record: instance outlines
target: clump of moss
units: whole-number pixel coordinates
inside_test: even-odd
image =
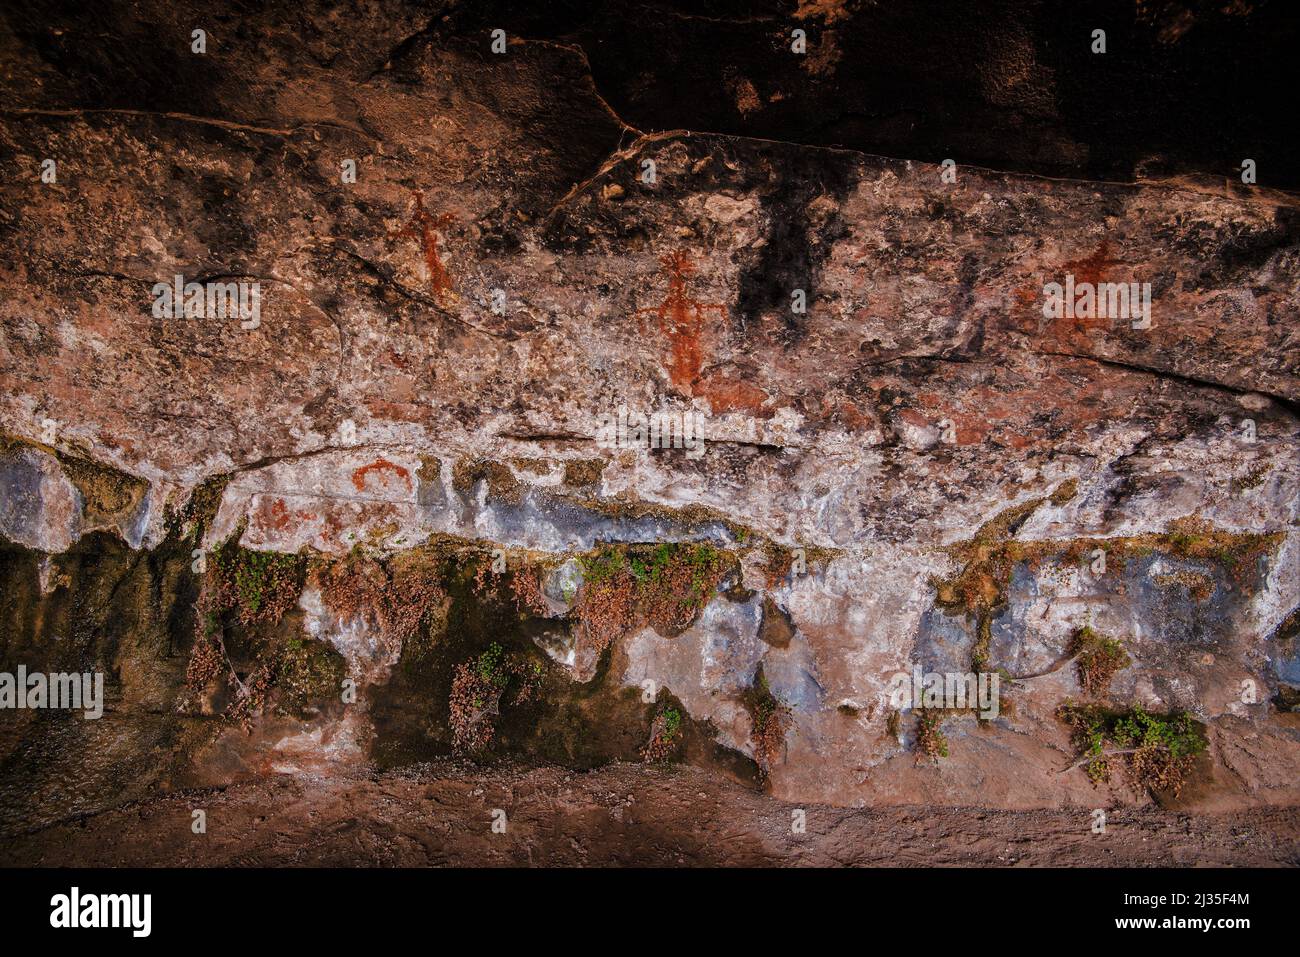
[[[682,720],[681,712],[672,706],[661,709],[652,723],[650,741],[642,751],[642,756],[644,763],[662,763],[668,761],[681,744]]]
[[[208,590],[213,599],[214,607],[204,608],[204,612],[234,609],[243,625],[276,624],[287,610],[295,605],[302,588],[306,567],[305,556],[246,549],[236,544],[237,534],[212,550],[207,562],[208,575],[212,576],[212,585]]]
[[[774,763],[784,750],[785,734],[789,724],[790,710],[770,689],[761,663],[752,684],[741,696],[741,702],[751,718],[751,743],[761,779],[767,778]]]
[[[650,625],[661,634],[675,633],[688,628],[712,597],[727,568],[724,554],[710,544],[660,544],[647,553],[631,554],[628,566],[637,588],[637,597]]]
[[[578,558],[585,579],[574,610],[598,653],[641,621],[665,635],[677,634],[689,627],[711,598],[735,559],[708,543],[666,543],[655,545],[610,545]]]
[[[759,567],[763,573],[766,587],[770,589],[778,586],[796,573],[795,564],[797,553],[796,548],[784,546],[769,539],[763,539],[758,546],[763,558]],[[840,554],[839,550],[813,546],[800,546],[805,571],[817,565],[825,565]]]
[[[471,494],[480,482],[486,482],[489,495],[495,499],[511,504],[517,504],[522,498],[523,486],[508,466],[502,463],[484,459],[474,460],[460,459],[452,467],[452,480],[453,488],[462,495]]]
[[[420,464],[416,472],[417,479],[429,483],[438,483],[441,479],[441,460],[434,456],[420,455],[419,460]]]
[[[457,751],[465,753],[481,751],[490,743],[495,732],[495,716],[500,713],[500,700],[508,683],[509,677],[503,666],[503,653],[500,645],[494,642],[475,661],[459,664],[456,668],[451,689],[449,704],[453,746]]]
[[[549,607],[543,594],[542,581],[542,569],[535,567],[517,569],[511,574],[510,583],[516,606],[522,617],[532,616],[541,617],[549,614]]]
[[[636,597],[635,584],[627,565],[626,557],[622,549],[608,548],[589,556],[582,556],[578,560],[584,574],[584,582],[579,592],[575,612],[586,636],[598,656],[631,628],[636,618]]]
[[[1077,479],[1072,478],[1061,483],[1049,496],[1049,500],[1052,505],[1058,507],[1065,505],[1074,498],[1077,494],[1079,483]]]
[[[203,634],[195,641],[187,665],[184,682],[184,689],[177,703],[177,711],[185,713],[193,710],[198,701],[227,670],[233,674],[233,669],[229,665],[225,650],[219,636],[214,634],[216,625],[213,617],[210,613],[203,616],[202,623]]]
[[[793,560],[793,551],[767,539],[762,543],[761,548],[763,559],[761,566],[766,587],[774,588],[791,575]]]
[[[563,483],[567,486],[578,488],[592,486],[599,482],[607,463],[605,459],[581,459],[579,460],[566,460],[564,464],[564,472]]]
[[[1110,780],[1112,758],[1123,758],[1131,783],[1138,790],[1168,792],[1178,795],[1197,756],[1205,750],[1207,743],[1203,727],[1185,712],[1174,712],[1164,715],[1153,714],[1136,705],[1131,711],[1109,711],[1093,706],[1075,706],[1068,703],[1058,709],[1057,716],[1071,728],[1073,741],[1081,759],[1075,766],[1082,765],[1093,783]],[[1107,742],[1115,747],[1107,750]]]
[[[917,709],[918,725],[915,745],[917,753],[935,761],[949,756],[948,741],[941,731],[942,717],[938,709]]]
[[[1276,549],[1284,539],[1284,533],[1261,534],[1228,532],[1217,528],[1211,523],[1194,515],[1172,521],[1165,537],[1170,551],[1180,558],[1206,560],[1218,563],[1231,570],[1252,565],[1259,557]]]
[[[237,722],[247,734],[252,732],[254,719],[264,711],[274,686],[277,673],[275,657],[269,657],[258,662],[246,679],[242,680],[235,676],[235,696],[232,704],[228,706],[224,716],[227,720]]]
[[[626,549],[616,546],[606,546],[591,554],[578,556],[577,561],[582,570],[585,582],[589,584],[598,584],[615,579],[623,573],[627,566]]]
[[[512,704],[519,705],[534,699],[539,693],[544,675],[541,662],[514,655],[507,656],[500,644],[494,641],[477,658],[456,666],[450,694],[449,710],[454,749],[459,753],[478,753],[486,749],[495,735],[496,719],[500,712],[502,698],[512,683],[516,685]]]
[[[512,457],[508,461],[514,469],[540,476],[549,475],[552,467],[551,461],[545,458],[523,457]]]
[[[1089,626],[1085,625],[1074,632],[1071,651],[1076,660],[1078,679],[1086,696],[1095,697],[1106,693],[1114,674],[1131,664],[1131,658],[1118,640],[1101,635]]]
[[[313,570],[313,579],[326,606],[342,619],[366,618],[376,622],[385,641],[398,649],[417,636],[431,615],[444,607],[446,595],[439,582],[437,567],[418,554],[404,555],[386,565],[358,552],[334,562],[317,565]]]

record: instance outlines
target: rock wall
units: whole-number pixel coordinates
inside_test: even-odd
[[[85,19],[39,28],[11,13],[2,36],[7,71],[27,95],[5,98],[0,153],[14,175],[0,200],[5,298],[0,303],[0,526],[4,588],[0,667],[105,671],[110,707],[102,721],[34,711],[4,716],[0,776],[10,824],[57,817],[162,787],[277,772],[327,773],[338,762],[398,765],[455,748],[472,729],[494,728],[478,758],[508,755],[584,767],[672,744],[672,759],[707,765],[794,801],[1040,806],[1157,800],[1209,807],[1294,803],[1299,793],[1300,585],[1300,205],[1292,194],[1197,178],[1123,184],[990,171],[766,138],[635,127],[602,99],[583,48],[537,28],[494,54],[488,27],[453,4],[441,15],[389,4],[293,13],[209,14],[207,52],[190,53],[191,14],[160,5],[114,13],[118,36],[148,38],[151,54],[90,43]],[[1204,741],[1180,789],[1129,783],[1115,755],[1109,782],[1093,782],[1065,707],[1091,702],[1108,714],[1191,715]],[[897,705],[892,681],[911,671],[997,674],[1003,697],[996,717]],[[1068,276],[1080,283],[1150,284],[1150,318],[1047,315],[1044,288]],[[704,432],[696,449],[601,442],[619,411],[700,415]],[[171,316],[158,297],[183,283],[257,286],[257,312]],[[1124,661],[1099,687],[1086,684],[1086,634],[1118,642]],[[804,5],[791,21],[852,37],[833,5]],[[484,713],[456,716],[458,693]]]

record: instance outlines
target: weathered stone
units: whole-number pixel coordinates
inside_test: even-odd
[[[5,35],[11,75],[36,91],[32,103],[5,102],[0,147],[17,170],[59,157],[58,182],[16,181],[0,200],[6,295],[0,305],[0,427],[17,438],[0,457],[0,534],[22,549],[66,557],[106,530],[159,561],[153,592],[190,611],[133,611],[146,648],[191,648],[199,578],[188,564],[231,539],[256,552],[309,553],[315,561],[434,552],[447,540],[559,564],[540,584],[546,613],[510,605],[508,644],[563,666],[550,692],[580,700],[653,681],[737,754],[756,757],[747,699],[760,671],[788,720],[766,786],[788,800],[1022,807],[1144,799],[1114,783],[1103,798],[1079,769],[1057,707],[1082,693],[1070,641],[1084,624],[1122,639],[1132,659],[1107,690],[1116,705],[1186,709],[1211,727],[1208,785],[1188,795],[1207,806],[1298,801],[1300,729],[1272,702],[1300,680],[1291,628],[1300,599],[1300,205],[1292,194],[1181,182],[1120,184],[963,168],[950,184],[938,164],[758,137],[633,129],[598,94],[580,48],[513,37],[506,57],[487,55],[459,10],[444,24],[395,3],[348,25],[330,18],[320,51],[278,39],[276,12],[257,13],[239,42],[216,44],[174,99],[82,89],[21,29]],[[740,560],[740,569],[677,638],[637,629],[602,658],[573,617],[586,580],[574,556],[608,543],[708,542]],[[277,716],[251,738],[230,733],[180,756],[173,780],[213,782],[260,768],[316,770],[372,757],[374,712],[361,708],[299,722]],[[979,660],[1005,674],[1008,707],[993,721],[946,717],[947,759],[917,766],[916,713],[890,714],[890,677],[913,669],[966,672]],[[338,621],[309,588],[293,626],[334,645],[370,689],[407,679],[449,683],[456,637],[426,629],[433,652],[416,664],[367,621]],[[52,569],[29,554],[3,569],[15,598],[3,663],[57,647],[42,614],[88,583],[85,568]],[[260,284],[260,322],[156,314],[154,286],[178,276]],[[1045,286],[1069,276],[1086,283],[1151,283],[1151,321],[1045,317]],[[1155,547],[1094,578],[1080,555],[1125,538],[1168,536],[1190,519],[1221,535],[1268,537],[1249,559]],[[703,450],[600,447],[600,422],[622,409],[704,416]],[[133,658],[120,680],[157,710],[182,679],[175,650]],[[455,593],[461,623],[500,598],[452,562],[427,575]],[[732,76],[728,96],[755,125],[780,108],[760,79]],[[980,553],[1010,546],[1004,580],[970,573],[982,595],[943,591]],[[152,748],[175,730],[153,728],[114,746]],[[119,650],[76,645],[86,668]],[[179,30],[179,12],[148,3],[159,22]],[[988,81],[1006,97],[1017,85],[1004,69]],[[1052,121],[1043,154],[1069,139]],[[355,184],[339,177],[345,159],[357,161]],[[228,476],[211,504],[198,490]],[[629,105],[654,110],[620,80]],[[124,73],[146,69],[126,50]]]

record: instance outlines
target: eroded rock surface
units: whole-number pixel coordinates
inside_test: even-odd
[[[0,151],[19,175],[0,199],[5,296],[0,305],[0,532],[5,536],[2,665],[107,670],[111,712],[100,725],[50,714],[9,724],[0,755],[5,790],[39,782],[20,823],[61,817],[57,780],[82,771],[81,751],[107,734],[137,773],[98,769],[76,810],[168,786],[374,761],[390,766],[449,750],[456,670],[497,642],[538,667],[540,698],[517,693],[526,671],[481,673],[512,688],[471,718],[497,720],[496,751],[579,766],[639,756],[663,707],[684,711],[682,760],[718,767],[791,801],[1038,807],[1149,800],[1145,789],[1089,781],[1058,708],[1084,698],[1073,643],[1084,625],[1121,641],[1130,659],[1104,690],[1108,707],[1188,712],[1205,725],[1208,744],[1179,800],[1210,807],[1297,803],[1300,769],[1296,628],[1300,580],[1300,202],[1284,192],[1056,180],[959,166],[955,184],[935,164],[735,135],[635,129],[602,99],[579,46],[515,36],[500,56],[472,26],[390,5],[364,29],[337,13],[304,38],[270,13],[213,25],[210,52],[192,61],[181,41],[160,67],[185,78],[169,101],[141,88],[83,89],[18,19],[2,29],[7,68],[35,93],[4,99]],[[273,623],[240,594],[245,620],[204,621],[202,561],[248,552],[327,564],[369,555],[392,574],[408,556],[438,553],[426,580],[447,600],[394,643],[380,616],[333,611],[302,581]],[[684,628],[634,622],[606,645],[582,618],[599,583],[585,564],[607,546],[706,545],[727,559]],[[321,641],[342,656],[363,700],[325,701],[222,726],[219,695],[197,712],[185,708],[186,662],[220,633],[238,684],[287,672],[260,651],[266,642]],[[917,758],[920,714],[890,705],[891,678],[916,666],[939,671],[997,670],[1008,705],[992,720],[947,716],[945,758]],[[1080,282],[1151,283],[1151,320],[1044,318],[1043,287],[1070,274]],[[623,408],[703,415],[704,451],[601,447],[600,420]],[[158,316],[154,286],[175,278],[259,284],[260,319]],[[45,157],[57,158],[57,182],[39,181]],[[50,751],[40,741],[50,726],[68,739]],[[150,10],[183,37],[179,13]]]

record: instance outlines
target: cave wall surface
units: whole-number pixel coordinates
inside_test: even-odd
[[[871,4],[764,5],[760,12],[649,6],[641,39],[603,42],[621,22],[577,5],[498,17],[492,5],[232,5],[201,13],[148,3],[105,7],[114,42],[95,41],[95,14],[63,7],[5,12],[0,28],[6,83],[0,110],[0,273],[0,526],[4,593],[0,667],[106,671],[110,712],[99,721],[49,714],[4,715],[0,780],[13,823],[50,819],[165,787],[374,761],[394,765],[451,747],[445,729],[451,668],[498,637],[547,669],[540,702],[499,730],[498,752],[582,765],[638,756],[659,706],[638,698],[648,680],[690,718],[686,759],[724,769],[787,800],[1034,807],[1150,800],[1145,790],[1088,780],[1057,708],[1088,697],[1072,648],[1082,627],[1122,640],[1129,658],[1099,699],[1116,708],[1190,712],[1209,743],[1174,805],[1294,804],[1300,795],[1300,721],[1290,712],[1300,680],[1300,202],[1283,181],[1248,187],[1223,162],[1236,125],[1178,147],[1167,117],[1142,139],[1080,124],[1078,78],[1061,75],[1060,22],[1039,5],[1006,3],[980,23],[945,22],[940,35],[979,38],[968,61],[913,91],[892,122],[855,106],[857,67],[899,17]],[[737,563],[684,629],[633,627],[603,650],[555,593],[544,614],[481,609],[442,564],[449,611],[421,619],[433,651],[394,641],[382,620],[329,609],[307,575],[287,612],[256,639],[227,623],[237,672],[259,640],[326,646],[361,689],[360,702],[267,712],[240,726],[182,704],[203,573],[192,563],[225,543],[325,564],[367,554],[388,567],[444,544],[502,550],[591,587],[566,559],[614,543],[707,543]],[[946,758],[917,755],[918,715],[889,706],[890,678],[899,671],[970,671],[977,663],[1000,674],[1007,706],[995,719],[945,718]],[[1044,286],[1070,274],[1079,282],[1150,283],[1152,322],[1044,316]],[[703,415],[704,450],[603,448],[598,423],[621,408]],[[260,319],[157,316],[154,285],[185,281],[258,284]],[[1188,5],[1124,27],[1177,60],[1226,14]],[[777,747],[766,751],[751,695],[761,684],[783,713]],[[1235,4],[1256,33],[1267,32],[1276,5]],[[807,59],[777,62],[798,25],[810,31]],[[1164,95],[1156,89],[1128,105],[1134,128]],[[1120,183],[1152,156],[1169,175]],[[208,30],[207,53],[190,53],[192,28]],[[898,53],[898,72],[939,70]],[[771,554],[807,556],[770,574]],[[505,53],[491,52],[494,27],[508,30]],[[946,113],[938,100],[969,69]],[[956,154],[955,182],[938,162]]]

